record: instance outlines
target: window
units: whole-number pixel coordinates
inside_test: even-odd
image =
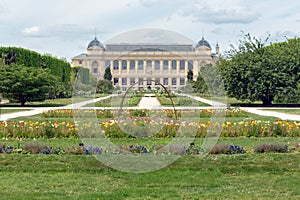
[[[114,70],[118,70],[119,68],[119,61],[118,60],[114,60],[113,65]]]
[[[105,62],[105,66],[106,68],[110,68],[110,60],[106,60]]]
[[[143,85],[143,78],[139,78],[139,85]]]
[[[146,65],[147,63],[147,67],[152,67],[152,61],[151,60],[147,60]]]
[[[180,70],[185,70],[185,61],[184,60],[180,60]]]
[[[169,61],[168,60],[164,60],[163,63],[163,70],[168,70]]]
[[[144,68],[144,61],[143,60],[139,60],[138,63],[138,70],[143,70]]]
[[[130,83],[131,85],[135,84],[135,78],[130,78]]]
[[[114,78],[114,85],[118,84],[119,80],[119,78]]]
[[[135,60],[130,60],[130,70],[135,70]]]
[[[127,70],[127,61],[126,60],[122,60],[122,70]]]
[[[159,85],[160,81],[160,78],[155,78],[155,85]]]
[[[168,78],[164,78],[163,81],[163,85],[168,85]]]
[[[80,59],[79,64],[82,65],[83,61],[81,60]]]
[[[193,70],[193,62],[194,61],[190,60],[188,62],[188,68],[189,70]]]
[[[176,85],[176,81],[177,83],[176,79],[177,78],[172,78],[172,85]]]
[[[180,78],[180,85],[184,85],[185,83],[185,79],[184,78]]]
[[[91,65],[92,65],[92,72],[94,73],[98,73],[98,62],[97,61],[93,61]]]
[[[152,83],[151,79],[152,78],[147,78],[147,85],[151,85],[151,81]]]
[[[122,78],[122,85],[127,85],[127,78]]]
[[[98,73],[98,68],[96,67],[93,68],[93,73]]]
[[[172,60],[171,67],[172,65],[172,70],[176,70],[177,68],[177,64],[176,60]]]
[[[160,61],[159,60],[155,60],[155,70],[160,70]]]

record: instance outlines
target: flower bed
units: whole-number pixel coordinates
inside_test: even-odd
[[[171,138],[177,136],[179,137],[184,136],[204,138],[210,128],[222,126],[222,130],[221,137],[271,137],[275,136],[290,137],[300,137],[300,123],[296,122],[283,121],[279,120],[273,122],[257,120],[249,120],[237,122],[226,122],[221,125],[217,123],[198,121],[181,121],[169,118],[165,119],[141,117],[134,117],[130,116],[127,118],[121,118],[113,120],[99,120],[96,125],[88,121],[76,122],[64,121],[62,122],[46,120],[42,122],[35,122],[31,121],[27,122],[22,121],[16,122],[0,122],[0,137],[9,138],[61,138],[76,137],[74,138],[81,137],[97,137],[104,136],[111,138],[133,137],[142,138],[152,137],[165,138]]]

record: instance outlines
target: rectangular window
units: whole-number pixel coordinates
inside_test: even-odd
[[[168,60],[164,60],[163,63],[163,70],[168,70],[169,61]]]
[[[106,68],[110,68],[110,60],[105,60],[105,66]]]
[[[160,78],[155,78],[155,85],[159,85],[160,81]]]
[[[135,60],[130,60],[130,70],[135,70]]]
[[[177,78],[172,78],[172,85],[176,85],[176,81],[177,83],[176,79]]]
[[[119,68],[119,61],[118,60],[114,60],[113,63],[113,68],[114,70],[118,70]]]
[[[166,85],[164,86],[168,85],[168,78],[164,78],[163,81],[163,85]]]
[[[152,78],[147,78],[147,85],[151,85],[151,81],[152,83],[151,79]]]
[[[80,65],[83,65],[81,64],[83,63],[81,59],[79,62]]]
[[[93,73],[98,73],[98,68],[96,67],[93,68]]]
[[[180,60],[180,70],[185,70],[185,60]]]
[[[188,63],[188,68],[189,70],[193,70],[193,60],[189,60]]]
[[[151,60],[147,60],[147,67],[152,67],[152,61]]]
[[[143,70],[144,68],[144,61],[143,60],[139,60],[138,63],[138,70]]]
[[[122,70],[127,70],[127,61],[126,60],[122,60]]]
[[[184,85],[185,83],[185,79],[184,78],[180,78],[180,85]]]
[[[160,61],[159,60],[155,60],[155,70],[160,70]]]
[[[135,78],[130,78],[130,83],[131,85],[135,84]]]
[[[127,78],[122,78],[122,85],[127,85]]]
[[[119,78],[114,78],[114,85],[118,84],[119,80]]]
[[[176,60],[172,60],[171,67],[172,65],[172,70],[176,70],[177,68],[177,61]]]
[[[139,78],[139,85],[143,85],[143,78]]]

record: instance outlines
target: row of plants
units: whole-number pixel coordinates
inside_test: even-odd
[[[100,120],[92,122],[84,120],[75,122],[69,121],[50,121],[46,120],[41,122],[37,121],[7,121],[0,122],[0,137],[9,138],[66,138],[91,137],[95,138],[104,136],[110,138],[162,138],[185,137],[195,137],[199,138],[220,136],[213,132],[213,130],[221,130],[220,137],[275,137],[279,136],[284,137],[300,137],[300,122],[293,122],[277,120],[276,121],[248,120],[237,122],[228,121],[221,124],[209,122],[191,120],[189,121],[181,121],[173,119],[150,118],[144,117],[129,117],[112,120]]]
[[[107,109],[101,110],[92,110],[86,109],[82,110],[60,109],[53,110],[45,111],[41,114],[43,118],[73,118],[75,113],[75,116],[93,117],[97,116],[97,118],[112,118],[120,115],[120,110],[111,110]],[[212,116],[241,117],[248,117],[248,113],[245,111],[238,108],[228,108],[224,110],[220,109],[219,110],[215,109],[210,109],[188,110],[176,110],[176,117],[189,118],[211,118]],[[127,110],[122,110],[122,114],[126,116],[139,117],[148,117],[155,116],[168,117],[170,118],[175,117],[175,113],[174,110],[168,109],[162,110],[130,109],[125,109]],[[137,105],[140,100],[141,99],[137,97],[132,99]]]
[[[72,146],[64,148],[47,146],[46,144],[37,142],[29,142],[24,144],[24,146],[13,147],[0,144],[0,154],[10,154],[14,153],[31,154],[62,154],[85,155],[100,155],[104,153],[133,154],[163,154],[186,155],[197,155],[205,152],[205,150],[196,147],[195,143],[191,143],[188,147],[181,145],[171,145],[166,148],[162,145],[153,145],[152,147],[148,147],[140,145],[131,145],[127,146],[121,145],[117,145],[113,148],[108,147],[106,148],[100,147],[86,146],[82,143],[76,146]],[[300,148],[298,143],[292,148],[290,148],[286,145],[282,143],[259,143],[253,150],[254,153],[285,153],[292,152]],[[236,145],[232,145],[224,143],[219,143],[209,150],[209,154],[225,154],[229,155],[236,154],[245,154],[246,152],[243,147]]]

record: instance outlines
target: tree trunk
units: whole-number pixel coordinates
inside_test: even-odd
[[[26,102],[25,100],[21,100],[20,102],[22,107],[23,106],[24,106]]]
[[[272,100],[274,99],[270,98],[265,98],[267,99],[262,99],[263,103],[263,106],[272,106]]]

